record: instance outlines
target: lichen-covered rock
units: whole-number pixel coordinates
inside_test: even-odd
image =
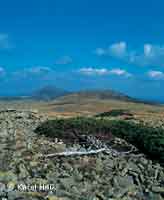
[[[78,144],[71,144],[67,145],[56,138],[55,140],[36,135],[33,130],[37,127],[39,123],[47,118],[40,116],[37,112],[10,110],[0,111],[0,199],[15,200],[21,199],[22,200],[164,200],[164,170],[159,164],[155,164],[144,155],[132,152],[126,155],[120,154],[115,155],[108,153],[101,153],[96,155],[69,157],[55,157],[50,159],[42,157],[42,155],[59,152],[74,150],[84,151],[85,147]],[[123,140],[116,138],[113,142],[113,148],[120,151],[122,148],[131,149],[132,146],[127,143]],[[98,148],[104,145],[93,137],[87,137],[88,145],[87,149],[92,148]]]

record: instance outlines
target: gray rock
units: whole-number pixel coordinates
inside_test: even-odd
[[[118,153],[114,155],[115,149],[111,149],[108,154],[102,153],[101,154],[92,156],[60,158],[45,159],[41,158],[41,155],[54,152],[69,150],[72,148],[76,150],[81,150],[88,151],[88,149],[107,148],[111,147],[91,136],[86,136],[87,145],[82,147],[81,145],[69,145],[69,147],[61,141],[55,140],[53,141],[47,138],[35,134],[34,131],[38,124],[47,118],[40,116],[38,112],[26,110],[10,110],[0,111],[0,188],[0,200],[3,197],[9,200],[48,200],[70,200],[74,199],[79,200],[101,200],[99,199],[108,200],[162,200],[164,193],[164,169],[159,165],[155,165],[143,155],[139,156],[135,156],[133,153],[126,156]],[[24,194],[16,190],[18,184],[20,183],[28,185],[41,184],[54,184],[58,191],[36,192],[30,191]],[[123,145],[133,147],[123,140],[117,138],[117,145]],[[3,185],[14,185],[14,189],[1,187]]]

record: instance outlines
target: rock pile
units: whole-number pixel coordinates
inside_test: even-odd
[[[53,153],[67,151],[71,149],[83,149],[86,147],[75,144],[67,146],[67,145],[57,139],[51,140],[42,136],[39,136],[34,133],[34,129],[46,118],[33,111],[4,110],[6,111],[0,111],[0,199],[5,200],[160,200],[164,199],[164,169],[159,164],[154,163],[139,152],[131,152],[127,155],[119,154],[115,156],[104,152],[94,155],[59,157],[52,157],[51,159],[41,156]],[[115,150],[122,149],[125,147],[131,149],[132,145],[127,144],[126,142],[120,139],[116,138],[111,145]],[[89,142],[92,143],[93,138],[89,138]]]

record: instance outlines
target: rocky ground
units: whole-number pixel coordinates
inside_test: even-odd
[[[67,145],[57,139],[51,140],[35,134],[34,129],[42,122],[46,120],[46,117],[39,115],[36,111],[2,110],[0,113],[0,199],[5,200],[91,200],[160,200],[164,199],[164,169],[158,164],[154,163],[139,152],[131,152],[127,154],[123,154],[120,152],[117,154],[102,152],[93,155],[73,156],[59,156],[45,157],[45,155],[60,152],[76,150],[87,152],[84,146],[76,145]],[[131,149],[131,145],[120,139],[116,138],[111,143],[112,149]]]

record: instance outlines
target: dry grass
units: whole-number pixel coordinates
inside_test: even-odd
[[[58,117],[65,117],[86,116],[92,116],[98,113],[105,112],[109,111],[113,109],[123,109],[130,110],[131,113],[133,113],[136,119],[147,120],[153,120],[151,121],[164,119],[164,106],[151,105],[140,103],[127,102],[116,100],[107,100],[93,99],[89,99],[83,98],[83,99],[70,102],[70,100],[68,101],[62,99],[54,101],[49,102],[37,101],[9,101],[11,102],[1,101],[0,104],[0,108],[1,110],[5,109],[38,110],[40,114],[41,113],[47,115],[51,118]]]

